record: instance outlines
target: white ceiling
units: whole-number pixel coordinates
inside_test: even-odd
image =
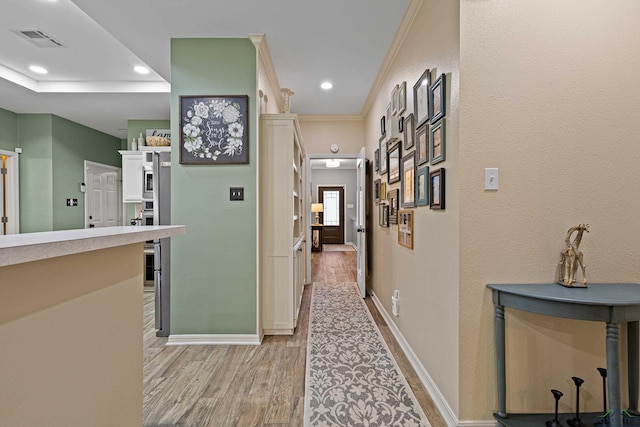
[[[0,0],[0,107],[18,113],[52,113],[120,138],[126,138],[127,119],[169,119],[170,39],[187,37],[206,38],[226,37],[241,38],[253,33],[265,33],[281,87],[293,89],[292,111],[301,114],[360,114],[365,100],[410,0],[234,0]],[[10,30],[42,30],[65,46],[61,48],[39,48]],[[29,70],[29,65],[41,65],[50,72],[43,76]],[[143,77],[132,70],[135,65],[147,66],[152,71]],[[326,93],[318,87],[323,80],[330,80],[335,86]]]

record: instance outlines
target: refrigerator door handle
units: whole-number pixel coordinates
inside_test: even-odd
[[[154,280],[155,302],[155,329],[162,329],[162,315],[161,311],[162,303],[161,280],[161,271],[157,270],[154,273]]]

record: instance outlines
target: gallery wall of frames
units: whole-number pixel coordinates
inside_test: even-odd
[[[389,227],[391,223],[398,226],[398,244],[413,250],[414,236],[414,208],[428,207],[432,210],[445,210],[445,169],[442,164],[446,161],[446,74],[441,74],[434,79],[431,70],[427,69],[417,80],[413,86],[413,105],[407,105],[407,81],[394,86],[385,114],[380,120],[380,136],[374,156],[374,200],[378,207],[379,227]]]

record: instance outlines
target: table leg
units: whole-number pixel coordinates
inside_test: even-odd
[[[616,323],[607,322],[606,327],[606,354],[608,377],[609,390],[608,390],[610,409],[610,427],[619,427],[623,424],[622,420],[620,390],[619,350],[619,325]]]
[[[505,347],[505,329],[504,306],[495,303],[495,345],[497,368],[498,405],[498,410],[497,415],[502,418],[507,418],[506,409],[506,382]]]
[[[637,416],[640,415],[638,411],[638,399],[639,363],[639,321],[627,322],[628,358],[628,377],[629,399],[629,412],[633,415]]]

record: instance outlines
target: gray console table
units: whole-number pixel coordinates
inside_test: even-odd
[[[638,328],[640,317],[640,284],[627,284],[591,284],[586,288],[567,288],[557,284],[490,284],[486,286],[492,290],[495,310],[495,338],[497,369],[498,409],[494,416],[499,423],[506,426],[511,425],[506,410],[505,334],[505,307],[546,315],[563,318],[606,322],[606,359],[608,378],[608,399],[612,413],[609,426],[622,426],[619,356],[619,325],[626,322],[628,326],[628,356],[629,412],[638,415]],[[527,414],[518,414],[516,425],[526,425]],[[531,414],[531,421],[540,418],[539,414]]]

